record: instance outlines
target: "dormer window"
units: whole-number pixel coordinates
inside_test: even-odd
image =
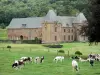
[[[66,32],[66,29],[64,29],[64,32]]]
[[[47,25],[46,24],[44,25],[45,29],[47,29]]]
[[[26,28],[26,24],[22,24],[22,28]]]
[[[68,26],[69,26],[69,24],[65,24]]]
[[[57,32],[57,27],[55,27],[55,32]]]

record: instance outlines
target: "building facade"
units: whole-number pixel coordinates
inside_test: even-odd
[[[12,19],[12,20],[7,28],[8,35],[8,39],[11,40],[20,40],[22,36],[23,40],[32,40],[36,38],[36,37],[42,40],[42,43],[47,43],[62,42],[66,42],[81,41],[87,41],[87,38],[83,36],[81,36],[79,32],[81,28],[81,26],[86,24],[85,21],[86,23],[86,19],[84,15],[82,14],[84,13],[81,13],[75,16],[58,16],[53,10],[49,10],[46,16],[42,17],[38,17],[22,18],[16,18]]]

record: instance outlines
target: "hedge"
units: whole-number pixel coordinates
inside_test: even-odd
[[[43,45],[44,47],[53,48],[62,48],[64,46],[62,45]]]

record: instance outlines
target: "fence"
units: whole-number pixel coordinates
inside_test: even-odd
[[[69,56],[73,54],[71,53],[70,55],[70,49],[68,49],[64,48],[66,49],[62,48],[64,49],[58,48],[44,48],[40,49],[42,48],[37,48],[37,49],[33,47],[13,47],[9,48],[5,47],[0,47],[0,51],[6,51],[13,52],[20,51],[18,52],[22,51],[23,53],[23,51],[28,52],[41,51],[49,52],[54,53],[58,55],[61,54],[59,55],[64,55]],[[64,50],[66,52],[64,53],[57,52],[60,50]]]

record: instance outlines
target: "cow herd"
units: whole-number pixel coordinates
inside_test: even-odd
[[[23,65],[24,67],[26,63],[33,63],[33,58],[31,57],[22,57],[18,60],[15,60],[13,64],[12,63],[12,68],[19,69],[17,68],[22,68]],[[35,57],[34,60],[35,63],[43,63],[44,57],[44,56],[40,57]]]
[[[80,57],[74,56],[76,57],[72,57],[73,61],[72,59],[72,65],[73,69],[76,69],[74,70],[79,71],[78,64],[78,62],[74,59],[77,59],[81,62],[89,62],[91,66],[94,66],[94,62],[96,61],[100,61],[100,54],[89,54],[87,58],[88,59],[83,59]]]
[[[17,69],[22,67],[23,65],[24,67],[27,62],[32,62],[32,57],[22,57],[18,60],[15,60],[13,64],[12,63],[12,68],[16,68]]]
[[[89,62],[92,67],[94,63],[94,61],[100,61],[100,54],[89,54],[87,58],[88,59],[84,59],[82,58],[77,56],[73,57],[71,57],[72,59],[72,66],[73,70],[79,71],[78,65],[78,61],[83,62]],[[34,58],[30,57],[22,57],[18,60],[15,60],[13,64],[12,63],[12,68],[17,68],[15,69],[22,68],[22,66],[25,66],[27,62],[28,63],[33,63],[33,62],[37,64],[39,63],[43,63],[44,59],[44,56],[40,57],[38,56]],[[58,61],[63,62],[64,60],[64,56],[56,56],[53,60],[53,62],[57,63]],[[77,58],[78,60],[79,61],[76,60]]]

